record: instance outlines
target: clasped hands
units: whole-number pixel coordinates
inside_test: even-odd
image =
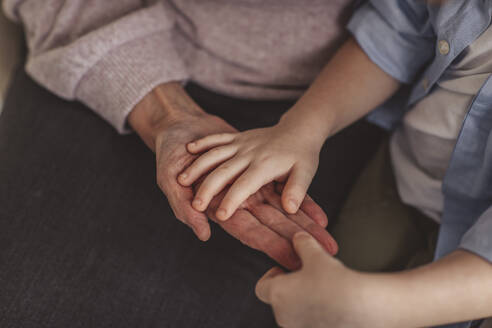
[[[230,213],[227,219],[217,218],[217,211],[223,204],[225,196],[230,192],[230,187],[225,188],[211,198],[204,210],[205,214],[230,234],[248,246],[263,252],[275,260],[284,267],[295,272],[287,274],[280,268],[276,267],[267,272],[257,283],[256,294],[260,300],[272,306],[277,323],[282,327],[363,327],[368,323],[374,322],[376,327],[378,322],[365,311],[355,317],[350,310],[357,308],[361,292],[367,289],[358,286],[362,281],[360,274],[347,268],[331,255],[336,254],[338,247],[331,235],[325,230],[328,220],[323,210],[307,195],[292,215],[284,210],[282,199],[283,184],[272,182],[265,185],[242,202],[234,212]],[[184,172],[196,162],[197,155],[188,151],[182,143],[174,153],[173,162],[179,164],[170,176],[181,191],[188,216],[178,216],[182,221],[191,226],[200,239],[205,240],[210,237],[210,229],[203,213],[193,208],[192,201],[196,198],[197,192],[210,177],[209,173],[196,180],[195,184],[184,186],[176,180],[177,174]],[[230,126],[219,118],[207,115],[199,118],[197,122],[208,130],[211,126],[222,127],[221,134],[235,132]],[[199,138],[209,135],[210,131],[200,133]],[[186,127],[193,125],[192,121],[188,121]],[[178,124],[174,129],[183,131]],[[169,186],[169,179],[162,186]]]
[[[351,278],[350,271],[332,257],[338,250],[337,244],[326,230],[328,219],[324,212],[305,192],[317,164],[309,168],[305,166],[309,161],[313,163],[314,156],[304,156],[303,147],[297,146],[297,158],[307,158],[303,163],[290,160],[291,164],[299,165],[299,172],[312,172],[307,175],[291,174],[296,182],[289,187],[289,180],[284,180],[285,186],[283,191],[278,188],[283,184],[276,182],[267,183],[254,193],[250,189],[240,202],[236,201],[226,218],[217,219],[217,210],[223,205],[225,195],[231,191],[227,186],[207,199],[207,208],[196,209],[192,204],[202,184],[211,177],[211,173],[201,174],[207,178],[196,179],[192,184],[182,182],[178,176],[191,167],[200,154],[187,148],[189,143],[208,136],[236,134],[237,130],[220,118],[206,113],[190,98],[178,83],[168,83],[158,87],[148,94],[131,112],[128,119],[129,123],[147,145],[156,155],[156,177],[158,186],[166,196],[175,215],[179,220],[191,228],[199,239],[205,241],[210,238],[211,231],[207,216],[231,235],[245,244],[268,255],[288,270],[299,270],[284,279],[278,268],[270,272],[258,283],[257,292],[259,298],[273,306],[276,315],[282,323],[291,321],[283,313],[300,314],[288,310],[299,295],[305,298],[312,298],[312,293],[297,294],[297,290],[302,291],[306,273],[311,276],[312,271],[306,261],[306,254],[316,255],[316,259],[308,262],[312,264],[317,262],[328,264],[327,268],[318,266],[316,277],[322,277],[326,269],[330,272],[329,267],[338,268],[328,281],[334,283],[320,285],[338,287],[340,279]],[[303,247],[297,241],[299,236],[308,236],[321,251],[315,253],[303,252]],[[284,283],[298,282],[298,289],[283,288]],[[292,199],[294,195],[295,208],[285,212],[286,206]],[[290,290],[294,295],[285,295],[280,298],[277,292],[282,290]],[[297,319],[310,321],[315,316],[307,315],[309,311],[303,311],[306,315]],[[281,154],[288,154],[285,148],[280,150]],[[237,180],[232,179],[227,185],[234,184]],[[278,160],[284,161],[282,156],[275,156]],[[312,304],[316,300],[312,299],[305,305]],[[316,289],[312,282],[307,285]],[[291,145],[295,141],[289,138]],[[326,295],[332,295],[329,289]],[[256,173],[265,172],[258,169]],[[291,186],[302,186],[296,189]],[[313,244],[305,243],[308,247]],[[245,142],[249,143],[247,136]]]
[[[168,83],[159,86],[148,94],[137,104],[128,117],[129,124],[156,155],[156,177],[158,186],[166,196],[175,216],[182,222],[191,228],[200,240],[205,241],[210,238],[211,231],[208,218],[216,222],[228,233],[248,246],[265,253],[287,269],[294,270],[300,267],[300,260],[292,245],[292,239],[295,233],[305,231],[312,235],[330,254],[335,254],[338,249],[336,242],[325,229],[329,220],[323,210],[308,196],[298,199],[298,210],[290,214],[282,210],[282,200],[274,183],[266,184],[255,192],[249,192],[229,215],[228,220],[217,219],[217,210],[227,192],[227,187],[218,190],[208,199],[206,208],[197,209],[192,203],[200,183],[208,183],[210,179],[196,179],[195,183],[189,184],[178,181],[178,176],[191,166],[199,156],[189,151],[187,145],[196,140],[212,135],[237,133],[236,129],[220,118],[205,112],[193,101],[179,83]]]
[[[297,232],[306,231],[311,235],[332,255],[337,252],[338,246],[329,233],[325,230],[328,220],[323,210],[308,196],[299,204],[299,210],[292,214],[288,214],[283,210],[280,195],[282,184],[273,182],[264,186],[247,198],[226,221],[217,219],[217,210],[229,188],[225,188],[212,198],[205,210],[199,211],[194,208],[191,203],[205,177],[198,180],[194,185],[184,186],[177,181],[177,176],[198,157],[186,150],[186,144],[196,139],[213,133],[236,132],[233,128],[221,119],[212,115],[205,114],[189,119],[185,122],[177,122],[166,129],[166,134],[159,138],[156,146],[159,150],[157,159],[158,167],[158,184],[167,196],[178,219],[192,228],[198,238],[204,241],[210,237],[210,229],[207,217],[215,222],[231,235],[245,244],[268,255],[285,268],[292,270],[299,269],[301,262],[292,245],[292,238]],[[179,145],[176,140],[180,139]]]

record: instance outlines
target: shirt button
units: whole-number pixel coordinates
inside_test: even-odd
[[[445,40],[440,40],[438,44],[438,47],[440,54],[445,55],[447,55],[450,51],[450,47],[449,43]]]

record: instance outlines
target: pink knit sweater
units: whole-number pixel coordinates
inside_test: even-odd
[[[127,115],[142,97],[160,83],[191,80],[223,94],[253,99],[285,99],[298,97],[314,78],[339,44],[344,34],[343,24],[352,1],[348,0],[168,0],[156,1],[132,0],[3,0],[3,7],[8,16],[24,25],[29,51],[26,70],[37,82],[63,98],[78,100],[86,104],[114,126],[118,131],[123,132]]]

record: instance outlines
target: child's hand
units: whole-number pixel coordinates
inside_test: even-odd
[[[384,289],[384,284],[378,285],[373,282],[368,275],[354,271],[346,267],[338,260],[329,255],[313,237],[303,231],[295,235],[293,241],[294,247],[302,262],[302,268],[292,273],[284,273],[280,268],[276,267],[267,272],[258,282],[256,286],[256,294],[261,301],[271,305],[278,325],[286,328],[309,327],[330,327],[334,328],[343,327],[401,327],[405,325],[396,325],[385,319],[388,315],[388,308],[377,301],[379,296],[379,290]]]
[[[178,181],[184,186],[190,186],[209,171],[213,170],[204,180],[195,195],[192,205],[196,210],[203,211],[207,208],[212,198],[232,182],[234,182],[220,204],[216,214],[217,218],[221,220],[227,220],[244,201],[263,186],[273,181],[287,181],[282,194],[282,206],[289,213],[295,213],[298,209],[316,172],[318,164],[320,147],[319,143],[309,142],[302,136],[295,133],[291,130],[278,125],[270,128],[257,129],[239,133],[230,133],[210,135],[187,145],[188,151],[193,154],[205,152],[198,158],[178,177]]]

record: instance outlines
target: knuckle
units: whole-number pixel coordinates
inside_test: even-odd
[[[218,134],[218,137],[222,139],[227,138],[228,138],[232,135],[229,133],[222,133]]]
[[[198,226],[200,221],[201,221],[201,217],[199,215],[193,214],[189,214],[191,215],[188,215],[185,221],[188,226],[193,227]]]
[[[183,156],[178,156],[172,160],[171,159],[171,163],[174,163],[173,166],[175,169],[180,170],[188,165],[192,159],[192,157],[187,154]]]
[[[212,178],[207,178],[202,184],[198,190],[196,194],[197,197],[202,197],[208,195],[212,189],[214,184],[214,180],[210,179]]]
[[[251,166],[252,170],[258,173],[268,172],[285,173],[291,166],[289,160],[281,159],[283,158],[268,155],[267,157],[261,157],[257,158]]]
[[[224,164],[220,166],[215,170],[222,173],[223,173],[230,170],[231,169],[231,165],[229,164]]]
[[[265,216],[265,218],[263,218],[264,222],[264,224],[268,226],[268,227],[275,228],[277,225],[278,227],[278,221],[277,223],[274,217],[269,215],[270,216]]]
[[[211,156],[217,156],[223,152],[223,148],[219,147],[215,148],[211,148],[213,149],[209,150],[208,154]]]
[[[250,187],[248,181],[250,181],[249,179],[245,178],[239,178],[230,188],[228,193],[224,199],[224,202],[229,202],[234,199],[241,198],[245,195],[249,194],[249,189],[251,189],[247,187]]]
[[[259,157],[258,156],[257,162],[261,164],[264,164],[273,162],[276,157],[274,155],[270,154],[266,154]]]
[[[229,210],[230,210],[234,208],[239,201],[239,197],[238,199],[237,195],[231,194],[233,195],[228,195],[227,199],[225,198],[223,199],[221,208],[222,207],[226,209]]]
[[[205,204],[207,204],[209,200],[209,198],[212,198],[208,195],[210,195],[210,191],[205,189],[202,189],[197,192],[195,197],[198,198],[200,198],[202,202],[201,206],[205,207]]]

